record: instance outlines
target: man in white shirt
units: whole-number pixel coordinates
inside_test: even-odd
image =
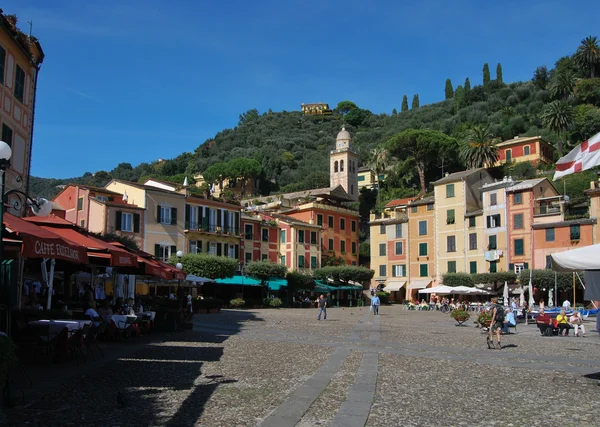
[[[571,304],[569,300],[568,299],[563,302],[562,307],[566,310],[570,310]]]

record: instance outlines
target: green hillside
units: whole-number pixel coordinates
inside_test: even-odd
[[[375,147],[392,147],[386,142],[393,136],[407,129],[429,129],[441,132],[450,137],[439,150],[434,150],[427,157],[424,173],[426,184],[440,177],[443,172],[453,172],[474,164],[464,152],[465,142],[479,131],[480,137],[491,140],[504,140],[519,136],[541,135],[564,151],[600,131],[600,78],[592,78],[600,73],[600,51],[596,38],[584,39],[572,56],[560,58],[552,69],[542,66],[532,71],[532,80],[524,82],[503,83],[500,63],[496,68],[496,75],[491,77],[488,64],[483,65],[483,85],[471,87],[469,79],[457,86],[448,80],[445,86],[439,82],[440,92],[446,96],[445,101],[419,107],[418,95],[413,100],[412,109],[408,109],[408,101],[402,102],[399,112],[375,114],[362,106],[356,106],[350,102],[341,102],[331,115],[320,117],[306,116],[299,112],[268,112],[260,114],[257,110],[251,110],[241,115],[237,127],[224,130],[202,144],[192,153],[184,153],[173,159],[135,166],[123,162],[111,171],[100,171],[69,179],[58,180],[31,177],[32,193],[52,198],[58,191],[57,185],[73,182],[102,186],[112,178],[136,181],[150,176],[182,182],[185,176],[191,177],[215,164],[238,158],[255,159],[260,166],[262,178],[261,192],[265,194],[327,186],[329,181],[328,153],[334,146],[335,137],[343,124],[352,133],[354,146],[360,155],[361,161],[387,173],[387,186],[382,193],[383,199],[414,194],[420,187],[414,156],[403,150],[382,154]],[[223,167],[210,171],[211,176],[223,175]],[[526,176],[532,172],[525,167],[514,174]]]

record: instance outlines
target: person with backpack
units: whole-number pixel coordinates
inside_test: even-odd
[[[502,349],[501,342],[501,334],[503,327],[505,318],[504,307],[500,304],[498,304],[498,299],[494,297],[491,301],[492,302],[493,310],[492,320],[490,325],[489,334],[487,338],[487,344],[489,349],[497,348],[498,349]],[[497,339],[497,344],[495,348],[494,344],[493,336],[495,332]]]

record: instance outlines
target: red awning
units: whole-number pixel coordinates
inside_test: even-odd
[[[128,247],[119,242],[110,242],[111,244],[137,256],[138,262],[143,268],[144,274],[153,276],[167,280],[173,280],[173,275],[169,269],[162,266],[157,262],[151,254],[146,252]]]
[[[87,248],[88,252],[105,252],[111,255],[111,259],[110,265],[113,267],[137,267],[137,257],[124,250],[92,236],[81,233],[75,229],[75,225],[61,218],[50,216],[48,217],[30,217],[25,219],[28,221],[38,223],[40,227],[65,239],[69,240]]]
[[[87,252],[85,247],[69,239],[66,239],[52,232],[6,212],[5,211],[3,221],[7,231],[17,234],[22,240],[22,245],[21,252],[24,257],[29,258],[50,258],[59,259],[82,264],[88,264]]]
[[[185,280],[187,276],[187,274],[182,270],[180,270],[171,265],[164,262],[160,260],[153,260],[157,263],[172,273],[174,278],[177,280]]]

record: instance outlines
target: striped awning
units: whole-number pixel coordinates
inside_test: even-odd
[[[388,292],[397,291],[398,291],[407,284],[406,280],[392,280],[385,284],[384,291]]]

